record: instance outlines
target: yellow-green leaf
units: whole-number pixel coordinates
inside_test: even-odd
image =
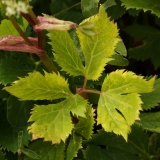
[[[58,74],[58,75],[54,73],[49,73],[45,72],[45,76],[44,76],[38,72],[32,72],[34,73],[30,73],[29,76],[28,76],[24,78],[20,78],[19,80],[14,82],[15,83],[11,85],[13,86],[5,87],[5,88],[8,92],[19,98],[21,100],[51,100],[53,99],[66,98],[73,94],[70,92],[68,84],[66,80]]]
[[[132,72],[124,72],[124,70],[118,70],[116,71],[111,73],[106,77],[102,86],[102,91],[98,104],[98,124],[102,124],[102,125],[105,130],[105,131],[112,132],[112,131],[117,134],[120,134],[127,140],[128,133],[131,131],[130,127],[135,121],[135,120],[139,119],[139,111],[141,110],[141,106],[142,102],[140,98],[138,93],[144,93],[152,91],[153,84],[154,82],[154,78],[148,81],[144,80],[142,76],[138,76],[136,75]]]
[[[110,59],[111,61],[110,57],[114,54],[114,49],[116,45],[119,40],[120,39],[116,38],[118,36],[118,32],[117,25],[110,21],[103,7],[104,6],[100,6],[99,12],[98,14],[87,19],[83,21],[80,25],[80,28],[84,24],[88,24],[90,23],[95,25],[92,29],[86,29],[90,34],[90,31],[94,31],[95,35],[93,33],[93,36],[89,36],[80,30],[77,30],[78,37],[79,37],[82,50],[84,55],[85,61],[85,72],[84,76],[92,80],[97,80],[101,75],[102,71],[103,71],[106,64]]]

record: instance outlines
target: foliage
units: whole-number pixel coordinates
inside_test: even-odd
[[[155,0],[151,2],[148,0],[144,1],[110,0],[92,0],[94,1],[77,0],[73,1],[69,0],[50,1],[40,0],[24,1],[28,7],[28,2],[33,7],[27,8],[28,13],[22,11],[20,17],[12,16],[6,17],[5,12],[7,3],[5,4],[0,0],[0,20],[1,18],[0,30],[0,62],[0,159],[15,160],[13,159],[30,160],[34,159],[47,160],[74,160],[78,159],[95,160],[99,159],[104,160],[120,159],[131,160],[143,160],[147,159],[158,160],[160,156],[159,141],[160,143],[160,114],[159,107],[160,99],[159,86],[160,82],[159,75],[160,60],[159,55],[159,26],[160,22],[159,1]],[[4,40],[11,34],[13,38],[24,37],[21,41]],[[13,52],[20,46],[24,46],[23,52]],[[39,51],[32,53],[32,46]],[[30,51],[26,48],[31,48],[30,53],[24,53],[25,50]],[[39,26],[43,26],[46,31],[42,31]],[[35,25],[39,27],[39,31],[35,30]],[[50,30],[51,25],[56,30]],[[43,18],[39,16],[44,12]],[[10,5],[11,8],[15,6]]]

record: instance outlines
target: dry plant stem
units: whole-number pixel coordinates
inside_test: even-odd
[[[17,23],[13,16],[10,16],[9,18],[11,22],[20,35],[26,42],[28,45],[33,45],[26,35],[24,33]]]
[[[47,68],[50,73],[51,73],[53,72],[58,73],[58,70],[57,69],[51,60],[45,52],[43,54],[39,55],[38,55],[41,60],[44,64],[46,68]]]

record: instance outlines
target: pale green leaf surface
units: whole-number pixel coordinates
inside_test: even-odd
[[[159,122],[160,118],[160,112],[152,112],[150,113],[141,113],[140,116],[140,120],[139,120],[135,122],[143,127],[143,128],[152,132],[156,132],[160,133],[160,120]]]
[[[70,138],[70,140],[67,148],[66,155],[66,160],[71,160],[75,157],[77,156],[78,150],[82,148],[82,139],[79,135],[78,137],[75,133],[73,133]]]
[[[86,114],[86,118],[80,117],[79,116],[79,121],[76,125],[75,123],[75,132],[80,134],[87,139],[91,137],[94,123],[95,123],[94,118],[94,112],[93,108],[89,105],[88,104]]]
[[[59,144],[52,145],[51,142],[45,142],[40,139],[38,140],[37,140],[32,143],[31,144],[29,147],[29,149],[33,151],[37,154],[42,156],[43,157],[39,160],[64,160],[64,152],[65,146],[63,142],[62,142]],[[32,158],[26,156],[25,155],[24,160],[33,160]]]
[[[151,0],[153,1],[147,0],[142,0],[144,1],[136,0],[132,1],[126,0],[121,0],[123,5],[128,9],[133,8],[140,9],[144,9],[142,10],[146,11],[150,10],[153,14],[156,14],[159,18],[160,16],[160,1],[158,0]]]
[[[19,98],[21,100],[46,100],[44,99],[50,100],[54,99],[65,98],[69,97],[72,93],[70,92],[68,84],[66,80],[58,74],[58,75],[54,73],[49,73],[45,72],[45,76],[42,75],[38,72],[32,72],[34,73],[30,73],[29,76],[28,76],[24,78],[19,78],[19,80],[14,82],[15,83],[11,85],[13,86],[5,87],[5,88],[8,92]]]
[[[7,20],[5,19],[1,21],[0,28],[0,36],[4,36],[11,35],[18,36],[19,34],[17,30],[15,29],[10,20]],[[21,29],[24,31],[25,31],[28,24],[28,22],[24,19],[23,18],[24,24],[24,26],[20,25]]]
[[[99,0],[95,0],[89,1],[85,0],[81,0],[81,6],[82,12],[84,17],[87,18],[94,15],[95,14],[97,14],[98,10],[98,6]]]
[[[77,30],[78,36],[80,40],[81,47],[84,55],[85,61],[85,77],[90,80],[96,80],[101,76],[102,72],[103,71],[106,64],[110,59],[110,57],[114,54],[114,50],[116,45],[119,40],[120,39],[116,38],[118,36],[118,32],[117,25],[110,21],[103,7],[101,6],[98,14],[89,18],[89,19],[83,21],[80,25],[80,26],[88,22],[88,23],[92,23],[94,24],[93,31],[97,34],[92,37],[92,38],[83,33],[79,30]]]
[[[44,138],[45,141],[52,141],[52,143],[60,143],[61,140],[63,140],[64,142],[71,132],[72,128],[73,130],[73,125],[71,121],[70,110],[70,105],[69,105],[67,100],[65,100],[61,102],[56,104],[43,105],[39,106],[37,104],[34,108],[32,112],[32,114],[29,120],[30,122],[34,121],[34,123],[28,128],[29,130],[32,134],[33,139]]]
[[[158,105],[160,102],[160,79],[157,79],[155,82],[154,86],[154,90],[153,91],[149,93],[145,93],[141,95],[141,98],[143,102],[142,107],[144,110],[150,109],[156,106],[158,106]]]
[[[1,83],[5,85],[14,81],[18,79],[18,77],[22,77],[25,76],[34,69],[32,65],[23,64],[18,62],[17,60],[9,59],[1,59],[0,62],[0,83]]]
[[[105,10],[110,7],[116,5],[116,4],[115,0],[108,0],[102,4]]]
[[[144,80],[143,77],[135,75],[133,72],[124,72],[124,70],[118,70],[116,71],[111,73],[106,77],[102,86],[102,91],[98,104],[98,116],[97,120],[99,125],[100,123],[105,130],[105,131],[112,132],[112,131],[117,134],[120,134],[127,140],[128,133],[130,132],[130,126],[134,123],[136,119],[139,119],[139,111],[141,110],[141,106],[142,102],[140,98],[138,93],[144,93],[152,91],[153,84],[154,82],[154,78],[149,81]]]
[[[71,120],[70,111],[78,116],[85,117],[89,115],[85,115],[87,103],[87,101],[77,94],[78,95],[72,95],[71,97],[60,103],[55,104],[51,104],[47,106],[37,106],[33,109],[32,114],[32,115],[29,120],[30,121],[35,121],[29,128],[30,132],[32,132],[33,139],[37,139],[38,137],[43,138],[45,138],[45,140],[49,140],[53,142],[51,143],[59,143],[61,139],[62,140],[65,141],[65,140],[70,133],[73,127]],[[53,135],[54,133],[54,137]]]
[[[78,95],[73,95],[67,99],[59,103],[55,104],[51,104],[46,106],[42,105],[43,106],[38,106],[38,105],[33,109],[32,114],[29,120],[30,122],[33,121],[35,122],[29,127],[29,131],[33,133],[32,134],[33,139],[42,138],[43,138],[48,141],[52,141],[52,143],[58,143],[62,140],[65,141],[65,140],[71,132],[72,128],[73,130],[73,125],[71,121],[71,119],[70,112],[71,112],[77,116],[84,117],[84,119],[86,119],[85,117],[88,116],[89,113],[87,111],[87,115],[85,115],[87,103],[87,101],[83,99],[80,95],[76,94]],[[89,130],[91,129],[89,128],[88,128]]]
[[[48,37],[49,37],[51,41],[50,43],[52,47],[54,52],[55,52],[54,56],[57,63],[61,66],[63,71],[65,71],[71,75],[76,76],[80,75],[84,75],[84,67],[82,63],[78,52],[68,32],[66,31],[49,31]]]
[[[74,114],[77,116],[84,117],[85,119],[86,115],[85,114],[87,105],[87,101],[79,95],[77,93],[76,95],[72,95],[71,97],[67,99],[67,105],[71,106],[70,107],[70,109],[73,115]]]

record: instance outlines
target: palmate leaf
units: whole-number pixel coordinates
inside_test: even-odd
[[[150,10],[153,14],[156,14],[159,18],[160,16],[160,1],[158,0],[151,0],[153,1],[146,0],[142,1],[136,0],[132,1],[126,0],[121,0],[123,5],[128,9],[133,8],[140,9],[144,9],[142,10],[146,11]]]
[[[82,50],[84,55],[85,61],[85,72],[84,76],[88,78],[86,79],[93,80],[97,80],[101,75],[105,65],[110,59],[110,58],[114,53],[114,49],[116,45],[119,40],[120,39],[116,38],[118,36],[118,32],[117,25],[110,21],[106,14],[105,10],[104,10],[103,6],[100,6],[99,12],[97,15],[93,16],[88,19],[84,20],[80,25],[81,26],[86,23],[93,24],[94,24],[93,31],[97,34],[91,37],[90,37],[83,33],[79,30],[77,30],[78,37],[79,37]]]
[[[51,41],[50,43],[52,47],[55,54],[54,54],[56,62],[62,67],[62,69],[71,75],[76,76],[80,75],[84,75],[84,67],[79,56],[79,54],[68,32],[66,31],[57,31],[53,30],[55,31],[49,31],[48,37],[49,37]]]
[[[31,144],[29,147],[30,150],[34,151],[37,155],[41,155],[43,157],[39,160],[64,160],[64,152],[65,146],[63,142],[59,143],[61,144],[56,144],[52,145],[51,142],[44,142],[40,139],[38,140],[37,140],[32,143]],[[32,160],[34,159],[27,156],[26,157],[25,155],[24,160]]]
[[[120,134],[127,140],[128,133],[130,132],[130,126],[134,123],[136,119],[139,119],[139,111],[141,110],[141,106],[142,102],[140,98],[138,93],[144,93],[152,91],[153,84],[154,82],[154,78],[148,81],[144,80],[142,76],[137,76],[132,72],[124,72],[124,70],[118,70],[116,71],[111,73],[106,77],[102,86],[102,91],[98,104],[98,116],[97,121],[98,119],[98,124],[102,124],[102,127],[106,130],[104,131],[112,132],[112,131],[117,134]]]
[[[52,141],[52,143],[60,143],[61,140],[63,140],[64,142],[71,132],[72,128],[73,130],[73,125],[71,121],[70,111],[78,116],[84,116],[83,110],[85,113],[87,102],[83,98],[78,95],[73,96],[61,102],[56,104],[42,105],[41,106],[37,105],[34,108],[32,112],[32,114],[29,120],[30,122],[34,121],[34,122],[29,128],[29,132],[33,133],[32,134],[33,139],[42,138],[43,138],[47,141]],[[78,101],[81,100],[80,105],[79,103],[77,104]],[[77,112],[80,111],[80,113]]]
[[[25,77],[26,78],[21,78],[17,81],[15,81],[13,85],[8,87],[5,87],[5,91],[6,90],[12,94],[17,97],[21,100],[49,100],[62,98],[66,98],[73,94],[69,91],[69,89],[67,81],[62,77],[58,74],[58,75],[54,73],[49,73],[45,72],[45,76],[42,75],[38,72],[32,72],[34,73],[30,73],[29,76]]]
[[[142,126],[143,128],[152,132],[156,132],[160,133],[160,120],[159,122],[160,116],[160,112],[153,112],[149,113],[141,113],[140,116],[140,122],[139,120],[135,122],[138,124]]]

